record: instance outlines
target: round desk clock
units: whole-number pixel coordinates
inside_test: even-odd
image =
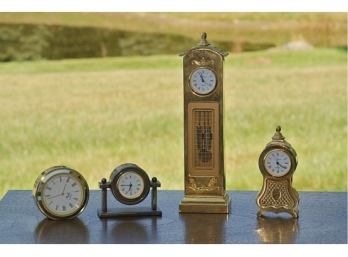
[[[104,177],[99,184],[99,187],[102,191],[102,200],[101,209],[97,209],[97,213],[100,218],[135,216],[161,216],[162,212],[157,207],[157,187],[162,186],[155,176],[150,180],[146,172],[141,168],[135,164],[130,163],[126,163],[120,165],[114,169],[110,176],[110,181],[108,182]],[[107,188],[110,188],[112,194],[118,202],[127,205],[134,205],[139,204],[147,198],[147,197],[152,187],[151,200],[151,208],[143,206],[139,207],[121,208],[108,208],[107,203]]]
[[[119,166],[111,173],[110,178],[111,191],[115,198],[120,202],[127,205],[132,205],[137,204],[143,201],[147,196],[150,190],[150,180],[146,172],[135,164],[124,164]]]
[[[89,188],[87,183],[83,176],[77,171],[65,166],[54,166],[42,172],[35,181],[32,193],[34,199],[40,211],[47,217],[52,220],[71,219],[81,214],[87,205],[89,198]]]
[[[297,160],[297,155],[295,151],[292,147],[285,139],[281,132],[281,126],[276,126],[276,132],[272,138],[272,141],[266,145],[259,158],[259,168],[263,176],[263,186],[256,199],[256,202],[259,207],[257,215],[259,217],[265,212],[275,212],[273,213],[286,212],[290,214],[295,218],[298,218],[298,214],[299,212],[297,208],[299,201],[299,195],[295,189],[292,186],[293,175],[296,169],[298,161]]]

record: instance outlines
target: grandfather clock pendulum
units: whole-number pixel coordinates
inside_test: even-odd
[[[184,105],[184,166],[185,170],[184,174],[185,178],[184,190],[185,194],[179,206],[180,213],[229,213],[231,205],[231,200],[225,189],[223,121],[223,65],[224,59],[228,54],[210,45],[206,38],[206,33],[202,33],[200,43],[196,46],[179,55],[183,57],[183,77]]]

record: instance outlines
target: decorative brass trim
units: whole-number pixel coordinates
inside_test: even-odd
[[[189,180],[189,188],[195,191],[212,191],[218,189],[219,189],[219,187],[214,185],[218,182],[216,177],[211,178],[208,184],[206,185],[202,183],[197,181],[197,180],[192,177],[190,177]]]
[[[200,60],[192,60],[191,64],[193,64],[201,66],[201,65],[203,66],[210,65],[208,64],[214,65],[214,60],[209,60],[209,58],[207,58],[203,56],[202,56]]]
[[[278,181],[266,180],[266,188],[265,192],[260,198],[260,204],[265,208],[270,207],[277,208],[286,207],[290,207],[290,208],[294,206],[294,202],[289,193],[289,187],[287,181]]]

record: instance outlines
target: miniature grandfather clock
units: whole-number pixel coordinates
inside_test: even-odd
[[[228,54],[210,45],[206,38],[206,33],[202,33],[200,43],[196,46],[181,54],[183,60],[184,121],[184,174],[185,178],[184,191],[185,195],[179,206],[180,213],[229,213],[231,202],[229,195],[225,191],[225,185],[223,131],[223,65],[224,59]]]

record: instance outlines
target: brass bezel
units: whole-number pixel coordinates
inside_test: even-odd
[[[37,206],[42,213],[48,218],[53,220],[72,219],[76,217],[82,213],[86,207],[88,203],[89,197],[89,189],[88,184],[84,177],[77,171],[65,166],[54,166],[47,169],[40,174],[34,183],[34,187],[32,191],[32,195]],[[79,183],[83,191],[82,194],[82,201],[80,206],[73,212],[68,215],[59,214],[47,208],[43,201],[42,196],[44,193],[45,186],[47,182],[48,182],[54,177],[58,176],[60,174],[66,175],[72,177],[75,181]]]
[[[292,176],[295,171],[297,164],[297,159],[293,152],[288,148],[284,145],[271,145],[273,146],[266,147],[261,154],[259,158],[259,168],[261,172],[264,177],[270,177],[273,179],[282,179],[282,180]],[[288,155],[288,156],[290,160],[290,164],[291,166],[289,170],[286,174],[280,176],[276,176],[268,172],[265,166],[265,160],[267,155],[272,152],[278,150],[283,152]]]
[[[265,153],[263,160],[263,166],[268,174],[274,177],[283,177],[290,172],[292,166],[292,161],[288,152],[281,148],[275,148]],[[274,152],[282,152],[287,155],[288,159],[289,157],[290,164],[289,164],[290,166],[288,170],[284,173],[280,175],[276,175],[269,170],[267,166],[266,161],[267,157]]]

